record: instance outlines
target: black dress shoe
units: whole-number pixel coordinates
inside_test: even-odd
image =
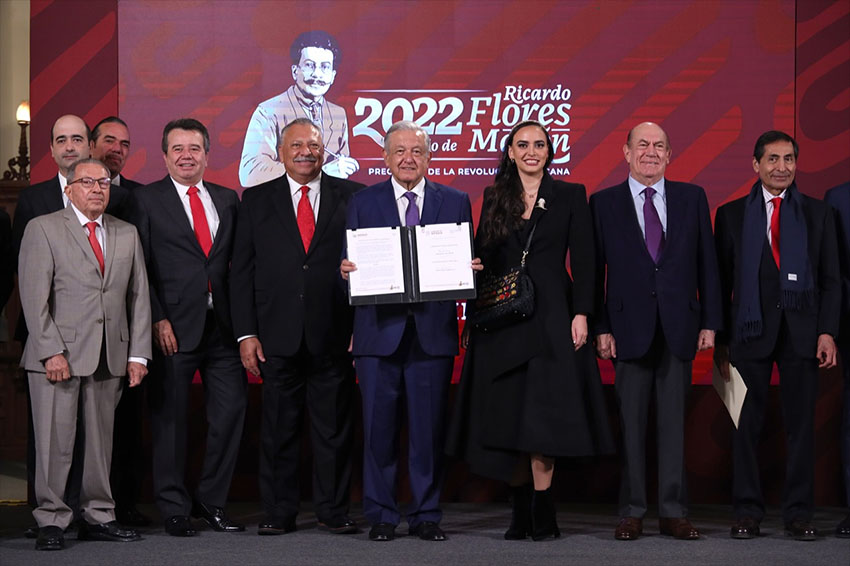
[[[751,539],[760,536],[760,522],[752,517],[741,517],[737,519],[735,524],[731,527],[730,536],[735,539]]]
[[[65,545],[64,540],[63,531],[60,527],[52,525],[38,528],[36,538],[35,550],[59,550],[63,549]]]
[[[320,519],[318,523],[318,529],[321,530],[327,531],[334,534],[350,534],[357,533],[358,529],[356,523],[346,515],[341,515],[325,519]]]
[[[246,526],[231,521],[227,516],[223,508],[204,504],[198,501],[194,501],[192,509],[192,517],[203,519],[213,530],[221,532],[243,532]]]
[[[294,517],[286,519],[272,517],[268,517],[258,524],[258,535],[280,535],[290,533],[296,531],[296,523]]]
[[[95,524],[90,524],[84,521],[79,524],[77,538],[79,540],[119,542],[127,542],[141,540],[141,537],[136,530],[123,528],[119,525],[117,521],[112,521],[107,523]]]
[[[436,522],[428,521],[423,521],[423,522],[409,529],[409,534],[417,536],[422,540],[429,541],[445,541],[447,537],[443,531]]]
[[[794,521],[785,525],[785,535],[800,541],[813,541],[817,539],[818,534],[816,529],[807,521]]]
[[[850,515],[849,513],[842,522],[836,527],[835,536],[838,538],[850,538]]]
[[[38,537],[39,531],[39,527],[36,525],[27,528],[24,532],[24,537],[30,539],[34,539]]]
[[[180,537],[189,537],[194,536],[197,534],[189,517],[181,515],[176,515],[168,518],[165,522],[165,530],[168,535]]]
[[[395,525],[388,523],[381,522],[372,526],[369,533],[369,539],[373,541],[392,541],[395,537]]]
[[[127,507],[116,507],[116,519],[121,525],[135,527],[145,527],[151,524],[152,520],[143,514],[134,506]]]

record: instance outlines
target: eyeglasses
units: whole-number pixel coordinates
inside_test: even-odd
[[[101,189],[106,190],[110,188],[111,184],[111,179],[107,177],[96,179],[89,177],[83,177],[67,183],[69,185],[79,183],[87,190],[94,188],[95,184],[99,185]]]

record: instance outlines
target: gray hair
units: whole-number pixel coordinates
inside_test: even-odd
[[[320,127],[316,124],[309,118],[305,117],[300,117],[291,121],[284,125],[280,132],[280,140],[282,140],[284,136],[286,131],[291,127],[298,125],[309,126],[315,129],[319,134],[320,139],[322,139],[322,132]]]
[[[430,137],[426,131],[420,126],[412,121],[404,120],[395,123],[388,129],[385,135],[383,144],[384,150],[388,152],[388,141],[391,134],[397,131],[406,131],[421,132],[424,137],[426,149],[426,155],[431,154],[431,142]]]
[[[85,164],[94,164],[98,165],[103,168],[106,174],[105,177],[111,178],[111,173],[108,168],[103,162],[98,159],[89,157],[90,158],[86,158],[80,159],[74,162],[69,166],[67,178],[70,181],[75,179],[73,179],[77,166]]]

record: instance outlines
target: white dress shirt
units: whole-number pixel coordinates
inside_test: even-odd
[[[66,193],[67,182],[67,178],[63,176],[60,171],[58,175],[63,203],[63,207],[67,207],[70,201],[68,196]]]
[[[200,190],[197,194],[200,199],[203,206],[208,226],[211,233],[211,241],[215,241],[216,236],[220,221],[218,214],[210,195],[208,191],[204,186],[202,180],[195,185]],[[172,176],[171,178],[183,206],[191,227],[194,231],[194,221],[188,191],[190,186],[179,184]],[[207,292],[207,309],[213,309],[212,292]]]

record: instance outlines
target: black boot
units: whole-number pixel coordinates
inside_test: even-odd
[[[503,536],[507,540],[521,540],[526,539],[531,530],[531,501],[532,487],[530,483],[522,486],[511,486],[512,497],[512,513],[510,526]]]
[[[531,534],[534,541],[544,540],[548,538],[556,538],[560,537],[560,532],[556,520],[556,510],[551,499],[550,489],[541,491],[535,490],[533,494],[531,509],[532,521],[532,530]]]

